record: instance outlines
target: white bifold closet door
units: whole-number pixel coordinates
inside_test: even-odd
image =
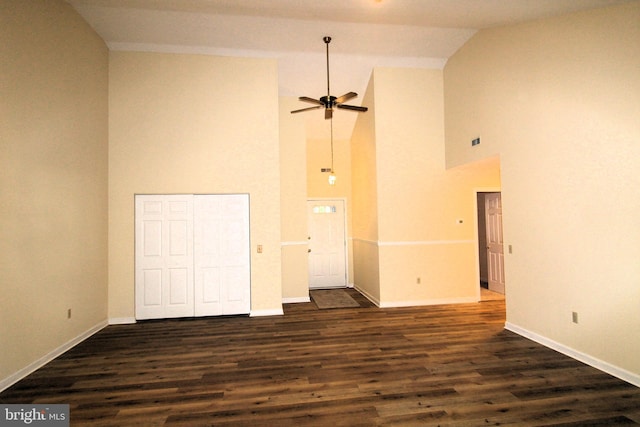
[[[180,195],[148,196],[136,196],[135,202],[136,266],[135,270],[136,318],[143,319],[194,316],[193,246],[193,201],[191,195]]]
[[[245,314],[250,312],[250,277],[249,200],[248,195],[236,194],[232,195],[136,195],[135,200],[135,303],[137,319],[167,318],[232,314]]]
[[[195,316],[242,314],[250,312],[250,251],[249,228],[249,208],[248,195],[217,195],[213,196],[195,195],[194,200],[194,259],[195,281]]]

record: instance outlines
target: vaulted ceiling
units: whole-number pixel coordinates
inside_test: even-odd
[[[350,91],[358,92],[359,97],[348,104],[360,105],[373,67],[383,66],[443,68],[448,59],[479,29],[505,25],[586,9],[606,6],[630,0],[263,0],[67,0],[101,36],[112,50],[133,50],[278,58],[279,68],[279,93],[283,96],[306,96],[318,98],[326,94],[325,35],[333,37],[330,46],[332,95],[339,96]],[[334,115],[334,130],[337,139],[349,138],[358,113],[341,110]],[[303,113],[309,138],[325,137],[327,127],[321,110]],[[310,104],[299,103],[302,109]]]

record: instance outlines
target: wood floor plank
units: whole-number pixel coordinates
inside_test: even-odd
[[[0,403],[69,403],[73,426],[351,426],[454,426],[507,425],[530,426],[555,425],[575,426],[636,424],[640,422],[640,392],[638,388],[503,329],[505,301],[493,301],[471,304],[379,309],[354,290],[348,291],[361,307],[319,311],[313,303],[285,304],[283,316],[254,318],[239,316],[145,321],[132,325],[111,325],[0,394]]]

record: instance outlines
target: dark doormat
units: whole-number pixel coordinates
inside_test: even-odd
[[[360,307],[360,304],[356,301],[343,289],[328,289],[326,290],[312,290],[310,293],[312,299],[319,309],[347,308],[350,307]]]

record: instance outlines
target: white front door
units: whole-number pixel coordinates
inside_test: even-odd
[[[489,290],[504,294],[505,290],[504,263],[503,237],[502,230],[502,216],[501,193],[490,193],[485,196],[485,208],[486,226],[488,269],[488,282]]]
[[[135,203],[136,257],[135,280],[136,315],[137,319],[166,318],[192,316],[194,308],[193,294],[192,205],[191,196],[177,195],[157,196],[136,196]]]
[[[194,195],[194,241],[195,263],[195,316],[235,314],[245,314],[250,312],[250,259],[249,226],[249,196],[245,194],[236,194],[232,195]]]
[[[325,288],[346,287],[347,283],[346,274],[346,248],[345,225],[345,212],[343,200],[311,200],[307,201],[309,236],[309,285],[310,289]]]

